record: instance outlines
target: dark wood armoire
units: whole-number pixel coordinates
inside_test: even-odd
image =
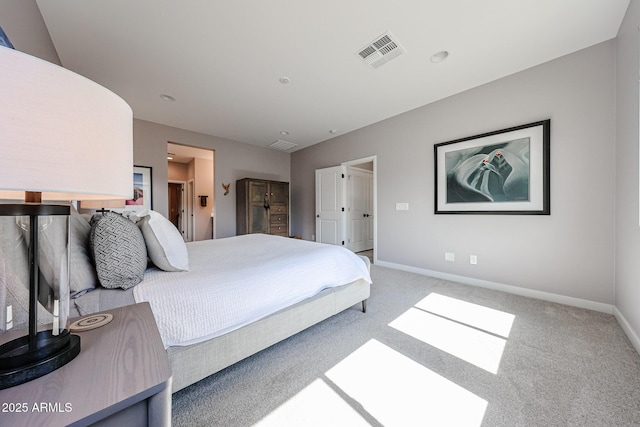
[[[255,233],[260,233],[289,236],[289,183],[285,182],[245,178],[236,181],[236,231],[237,235]]]

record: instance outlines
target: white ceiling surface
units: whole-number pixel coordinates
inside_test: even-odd
[[[280,138],[297,144],[293,151],[348,132],[615,37],[630,0],[406,0],[402,1],[356,0],[299,1],[293,0],[204,1],[200,0],[36,0],[63,65],[113,90],[132,106],[136,118],[266,147]],[[372,71],[355,53],[388,30],[407,52]],[[450,51],[449,59],[439,64],[430,63],[431,55],[442,50]],[[162,101],[160,94],[172,95],[176,102]],[[291,79],[288,85],[279,84],[280,76]]]
[[[202,149],[194,147],[177,144],[169,142],[167,145],[167,154],[174,158],[170,161],[181,163],[188,163],[195,158],[205,159],[206,160],[213,161],[213,150],[206,149]]]

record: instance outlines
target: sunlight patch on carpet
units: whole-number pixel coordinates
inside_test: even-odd
[[[435,293],[431,293],[426,297],[415,305],[415,307],[447,318],[503,337],[508,339],[515,317],[513,314],[472,303]]]
[[[316,426],[320,427],[341,425],[357,427],[369,425],[358,413],[321,379],[317,379],[264,418],[255,425],[261,427],[273,426],[278,427],[287,425],[298,426]]]
[[[447,353],[474,365],[496,375],[498,370],[506,342],[504,339],[423,311],[412,307],[393,321],[389,325],[397,330]]]
[[[487,407],[487,401],[483,399],[380,342],[376,340],[370,340],[325,373],[328,378],[381,424],[387,426],[433,425],[453,425],[480,426]]]
[[[431,293],[390,323],[389,326],[412,337],[493,374],[497,374],[507,340],[516,317],[512,314],[435,293]]]

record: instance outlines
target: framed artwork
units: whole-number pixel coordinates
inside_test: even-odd
[[[549,169],[550,119],[537,122],[437,144],[434,146],[435,168],[435,214],[503,214],[550,215],[550,174]]]
[[[125,201],[125,210],[133,210],[152,209],[152,168],[143,166],[133,166],[133,187],[132,198]]]
[[[14,47],[10,41],[6,34],[0,26],[0,46],[8,47],[13,49]]]

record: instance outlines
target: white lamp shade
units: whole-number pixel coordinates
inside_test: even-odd
[[[0,199],[22,199],[25,191],[42,192],[42,199],[60,201],[122,198],[131,198],[133,183],[133,129],[132,110],[125,101],[107,89],[84,77],[51,63],[9,48],[0,47],[0,152]]]

